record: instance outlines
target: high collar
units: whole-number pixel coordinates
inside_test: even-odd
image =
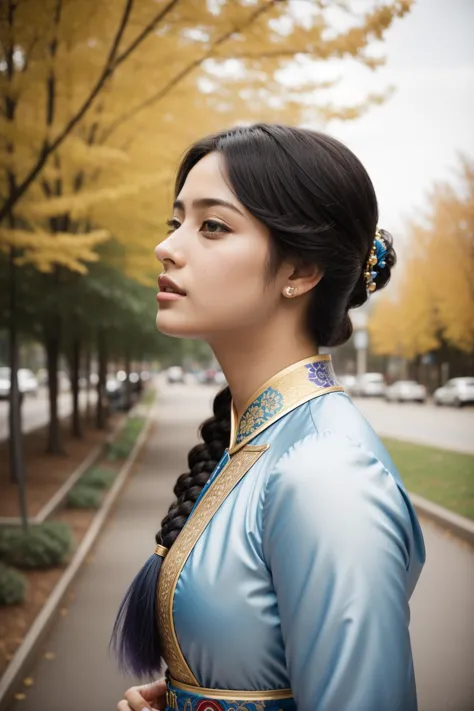
[[[273,423],[303,403],[326,393],[344,391],[343,387],[338,384],[334,372],[330,355],[316,355],[297,362],[284,369],[265,382],[249,399],[245,405],[243,414],[239,422],[233,401],[231,408],[231,430],[229,454],[232,455],[244,446]]]

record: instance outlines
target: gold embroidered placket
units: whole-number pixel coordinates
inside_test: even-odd
[[[180,649],[173,621],[173,601],[175,589],[182,570],[197,541],[221,505],[237,484],[269,447],[269,445],[253,446],[247,445],[231,458],[210,486],[170,549],[161,567],[157,596],[157,606],[160,631],[164,657],[173,678],[182,683],[199,686]]]

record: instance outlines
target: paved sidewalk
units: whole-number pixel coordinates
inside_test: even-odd
[[[201,398],[190,402],[176,414],[166,394],[158,400],[156,426],[152,427],[141,461],[123,493],[119,504],[97,544],[92,562],[86,566],[74,588],[74,598],[69,607],[67,616],[59,619],[43,650],[57,655],[51,662],[41,657],[31,672],[35,686],[25,690],[28,699],[14,704],[13,711],[114,711],[124,689],[136,682],[120,676],[114,660],[108,657],[108,642],[116,612],[127,586],[141,565],[155,548],[154,536],[172,499],[172,488],[177,476],[185,470],[187,451],[197,442],[196,425],[209,415],[209,402]]]

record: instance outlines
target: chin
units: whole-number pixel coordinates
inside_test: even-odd
[[[201,338],[201,334],[198,334],[191,324],[186,322],[172,314],[168,312],[158,310],[156,321],[156,328],[163,334],[171,337],[195,339]]]

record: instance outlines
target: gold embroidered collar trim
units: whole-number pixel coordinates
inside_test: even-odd
[[[234,404],[231,409],[231,432],[229,454],[233,455],[254,438],[272,424],[298,406],[309,400],[329,392],[345,391],[343,387],[337,383],[330,355],[316,355],[300,361],[286,368],[268,380],[262,387],[258,389],[246,403],[243,415],[238,422]]]

